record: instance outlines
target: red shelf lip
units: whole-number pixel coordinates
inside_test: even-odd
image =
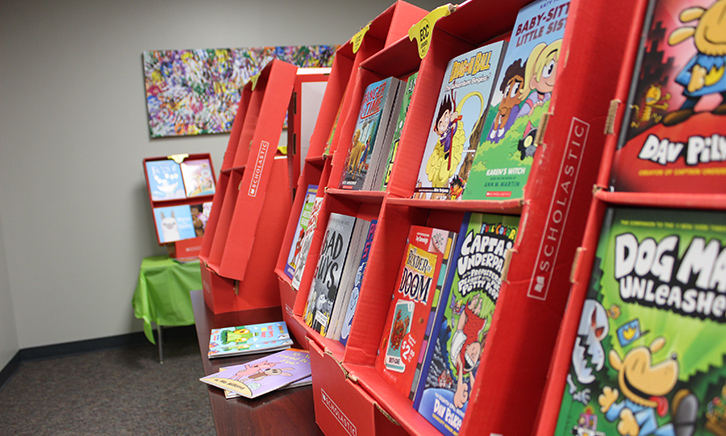
[[[363,203],[374,203],[382,204],[383,200],[387,194],[382,191],[355,191],[333,188],[327,188],[325,192],[332,195],[337,196],[355,199]]]
[[[489,213],[497,213],[513,215],[518,215],[522,213],[524,203],[524,199],[515,199],[494,201],[478,200],[436,200],[424,199],[402,198],[395,198],[389,197],[386,202],[389,204],[415,207],[425,209],[480,212]]]
[[[360,67],[367,70],[375,72],[385,71],[388,74],[397,77],[404,77],[418,70],[420,65],[421,61],[415,41],[411,41],[408,36],[404,36],[393,43],[385,49],[374,54],[367,59],[361,62]]]
[[[305,162],[316,166],[321,167],[323,166],[326,160],[330,158],[330,156],[326,155],[320,155],[318,156],[310,156],[306,157]]]
[[[595,192],[595,197],[600,200],[609,203],[620,205],[628,205],[650,207],[658,207],[684,209],[692,209],[723,210],[726,206],[726,193],[667,193],[633,192],[613,192],[602,189]]]
[[[301,316],[295,314],[291,314],[293,319],[305,329],[307,339],[313,342],[327,354],[331,355],[337,362],[342,362],[344,351],[344,345],[337,341],[324,337],[307,325]]]

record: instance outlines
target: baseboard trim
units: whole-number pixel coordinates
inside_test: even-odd
[[[147,340],[143,332],[137,332],[126,334],[94,339],[78,341],[21,349],[16,354],[5,366],[0,372],[0,390],[5,385],[22,363],[32,361],[62,357],[109,349],[141,345],[146,344],[156,347]],[[164,327],[164,342],[174,334],[184,334],[193,329],[196,335],[195,325],[178,327]]]

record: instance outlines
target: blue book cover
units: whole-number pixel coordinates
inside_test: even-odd
[[[189,205],[181,205],[179,206],[159,207],[154,209],[154,213],[156,224],[157,235],[160,243],[167,243],[187,239],[195,238],[196,234],[190,207]]]
[[[353,288],[348,302],[348,306],[344,318],[343,324],[339,341],[346,346],[359,296],[360,289],[367,264],[371,246],[377,223],[377,220],[372,220],[370,224],[359,266],[357,271]]]
[[[211,329],[208,357],[213,358],[255,353],[287,348],[293,343],[286,325],[283,321],[273,322]]]
[[[168,159],[167,160],[145,161],[149,186],[149,190],[153,201],[160,201],[186,198],[185,188],[180,166],[172,160]]]

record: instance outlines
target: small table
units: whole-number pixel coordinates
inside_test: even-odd
[[[322,432],[315,422],[314,404],[312,386],[305,386],[272,392],[255,399],[236,398],[226,399],[221,389],[208,386],[210,403],[218,436],[233,435],[256,435],[260,434],[310,436],[323,436]],[[207,357],[211,328],[217,328],[282,320],[282,312],[280,307],[257,309],[229,313],[215,314],[205,305],[202,290],[191,291],[191,298],[195,317],[197,334],[205,376],[219,371],[221,367],[241,364],[259,358],[259,354],[211,359]]]
[[[199,260],[185,261],[179,261],[166,255],[147,257],[142,260],[137,284],[132,301],[135,317],[144,321],[144,332],[147,338],[151,343],[156,344],[152,330],[152,323],[156,323],[157,329],[159,356],[159,361],[163,364],[162,333],[162,326],[185,326],[194,324],[194,316],[189,291],[202,288]]]

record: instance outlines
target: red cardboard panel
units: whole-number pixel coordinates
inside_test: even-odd
[[[206,304],[215,314],[231,312],[237,311],[235,295],[235,281],[222,277],[218,275],[205,264],[200,262],[202,284],[204,300]]]
[[[230,135],[221,170],[230,169],[233,165],[235,155],[240,139],[245,118],[251,98],[251,83],[249,83],[242,88],[240,99]]]

